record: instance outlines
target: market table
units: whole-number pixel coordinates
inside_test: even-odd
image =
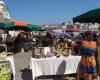
[[[30,65],[31,70],[32,68],[32,74],[33,80],[36,79],[34,78],[42,75],[58,75],[69,74],[76,73],[78,64],[79,64],[81,57],[82,56],[71,56],[71,55],[67,57],[62,57],[56,58],[52,57],[54,58],[41,58],[39,59],[31,58]]]
[[[11,55],[7,57],[6,60],[10,62],[10,67],[11,67],[14,78],[14,80],[15,80],[15,68],[14,59],[13,55]],[[0,60],[0,61],[4,61],[5,60]]]

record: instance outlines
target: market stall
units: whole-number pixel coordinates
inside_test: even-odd
[[[4,69],[10,70],[11,71],[7,71],[7,73],[10,73],[8,74],[12,73],[13,75],[13,80],[15,80],[15,67],[14,58],[12,54],[10,52],[9,56],[8,56],[4,59],[0,58],[0,65],[5,64],[3,65],[7,65],[3,62],[7,62],[7,63],[9,67],[3,68]],[[3,73],[3,71],[2,73],[0,72],[1,77]],[[8,76],[9,79],[8,80],[12,77],[10,76]],[[6,74],[6,72],[5,73],[3,74]],[[2,70],[2,68],[0,69]],[[5,76],[5,77],[6,77],[7,76]]]
[[[38,59],[34,58],[31,58],[30,65],[31,70],[32,68],[32,74],[33,80],[35,80],[36,77],[43,75],[60,75],[69,74],[76,73],[78,64],[79,64],[81,57],[82,56],[71,56],[67,57],[63,57],[55,58],[57,57],[47,58],[42,58]]]

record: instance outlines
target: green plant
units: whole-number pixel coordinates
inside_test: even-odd
[[[4,63],[2,66],[2,67],[0,71],[0,80],[11,80],[10,70],[9,63]]]

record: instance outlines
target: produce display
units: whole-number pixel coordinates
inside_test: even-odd
[[[0,80],[11,80],[10,68],[9,63],[9,62],[3,62],[5,63],[0,63],[0,67],[1,65],[0,70]]]

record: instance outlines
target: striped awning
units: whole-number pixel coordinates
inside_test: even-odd
[[[27,27],[32,30],[36,31],[41,30],[41,26],[38,25],[28,24]]]
[[[22,21],[14,20],[12,20],[10,21],[14,22],[15,26],[19,26],[23,27],[27,26],[27,23]]]
[[[0,28],[3,29],[16,30],[23,30],[27,31],[28,30],[32,30],[36,31],[41,30],[41,26],[32,24],[27,24],[26,22],[15,20],[11,20],[11,22],[0,22]]]
[[[0,28],[2,29],[6,29],[10,28],[14,26],[14,23],[12,22],[0,22]]]

